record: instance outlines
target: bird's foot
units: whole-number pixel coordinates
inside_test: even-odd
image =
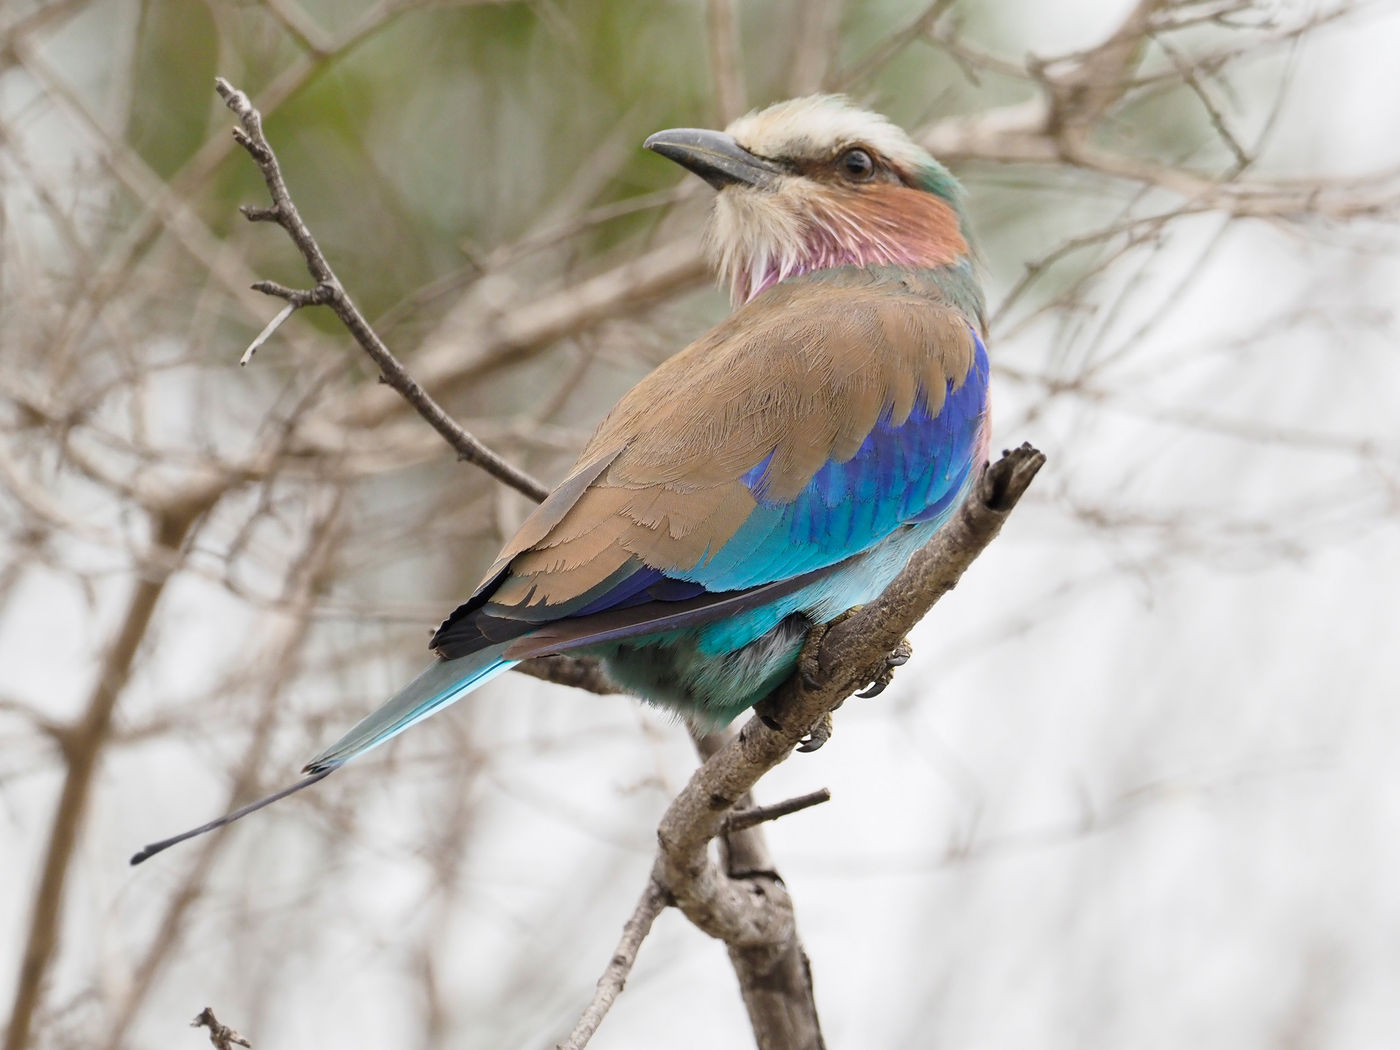
[[[827,676],[820,665],[820,652],[823,641],[829,630],[859,611],[861,607],[857,605],[829,622],[813,624],[809,630],[798,658],[797,673],[802,686],[807,689],[817,689],[823,685]],[[810,753],[818,750],[828,742],[834,733],[834,724],[831,712],[826,712],[798,744],[796,750],[802,753]],[[858,695],[876,696],[890,680],[893,667],[902,665],[910,658],[912,652],[906,640],[887,656],[887,668],[867,692]],[[781,725],[761,702],[756,708],[756,712],[769,729],[782,729]],[[840,707],[838,702],[831,711]]]
[[[828,624],[814,624],[809,631],[798,657],[797,671],[803,688],[810,690],[818,688],[821,683],[821,673],[819,657],[822,642],[829,629]]]
[[[820,749],[830,739],[834,732],[834,723],[831,712],[823,714],[804,739],[798,743],[796,750],[801,753],[810,753]]]
[[[816,689],[824,682],[825,675],[820,666],[819,656],[823,640],[830,630],[860,610],[861,606],[855,606],[828,622],[813,624],[808,632],[798,659],[798,673],[805,689]]]
[[[856,695],[861,698],[872,698],[881,694],[892,681],[894,669],[907,663],[912,656],[912,647],[908,639],[904,639],[892,650],[885,656],[885,668],[871,683],[868,688]]]

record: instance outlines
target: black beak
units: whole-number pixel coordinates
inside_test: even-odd
[[[736,183],[762,188],[786,171],[781,166],[745,150],[730,136],[722,132],[700,129],[680,128],[656,132],[645,141],[644,146],[674,161],[704,179],[717,190]]]

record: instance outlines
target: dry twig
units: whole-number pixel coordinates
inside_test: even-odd
[[[117,702],[132,671],[137,652],[165,588],[179,561],[173,559],[165,568],[134,584],[116,637],[104,657],[85,710],[67,730],[68,746],[63,749],[66,771],[30,916],[30,924],[6,1039],[5,1050],[22,1050],[27,1047],[45,975],[57,944],[64,892],[80,828],[87,810],[100,757],[108,743]],[[152,520],[151,548],[177,556],[190,533],[222,493],[211,488],[202,500],[177,502],[149,509]]]
[[[654,881],[649,880],[633,913],[624,926],[623,934],[613,955],[597,983],[595,994],[569,1036],[557,1044],[557,1050],[580,1050],[588,1044],[623,988],[634,964],[642,942],[648,934],[655,919],[669,902],[666,892]]]
[[[218,1050],[230,1050],[235,1045],[247,1048],[252,1045],[237,1032],[228,1026],[218,1021],[210,1007],[205,1007],[191,1022],[190,1027],[208,1027],[210,1043]]]
[[[788,799],[778,803],[732,810],[725,819],[722,831],[727,834],[755,827],[760,824],[787,816],[829,801],[831,797],[829,789],[823,788],[816,791]]]
[[[548,488],[498,455],[464,429],[418,384],[375,333],[341,285],[290,196],[275,155],[262,130],[261,115],[245,94],[220,77],[216,79],[216,90],[242,123],[233,135],[254,160],[263,175],[273,202],[272,207],[243,207],[242,212],[251,221],[271,221],[284,228],[301,253],[316,284],[312,289],[294,290],[268,280],[256,283],[254,289],[284,300],[288,305],[245,352],[243,363],[291,310],[310,305],[328,305],[379,368],[382,380],[398,392],[455,450],[460,458],[482,468],[497,479],[539,502],[548,494]]]

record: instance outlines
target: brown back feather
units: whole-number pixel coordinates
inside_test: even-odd
[[[527,520],[482,582],[487,588],[508,564],[509,570],[493,593],[477,595],[496,616],[562,605],[641,565],[686,571],[727,542],[758,504],[739,478],[773,453],[761,493],[768,503],[794,500],[828,459],[850,460],[887,406],[896,425],[908,417],[920,392],[933,413],[941,407],[947,382],[961,383],[972,366],[975,346],[966,319],[944,301],[933,280],[912,275],[901,280],[853,270],[780,283],[642,379],[605,418],[561,488]]]

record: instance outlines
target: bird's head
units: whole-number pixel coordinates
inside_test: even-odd
[[[698,174],[718,190],[706,242],[721,279],[728,284],[736,304],[748,301],[778,281],[817,270],[845,266],[904,266],[923,269],[956,268],[970,270],[972,253],[964,226],[961,188],[951,174],[903,131],[881,116],[860,108],[841,96],[819,95],[782,102],[739,118],[723,132],[684,128],[657,132],[644,145]]]

